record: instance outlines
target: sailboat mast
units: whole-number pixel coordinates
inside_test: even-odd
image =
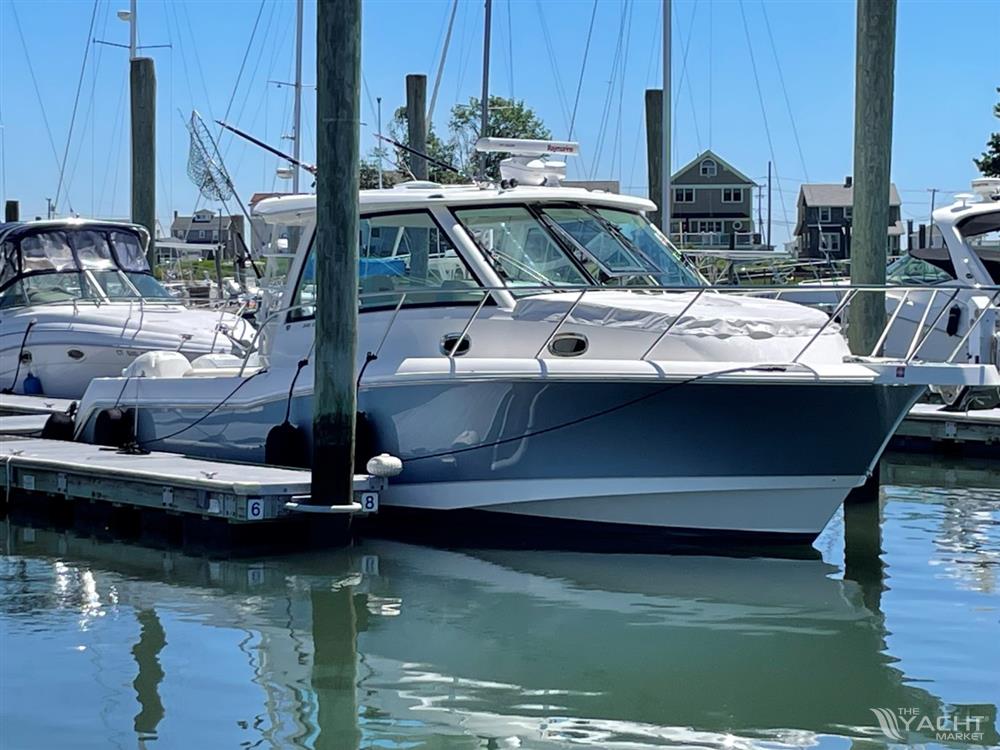
[[[293,128],[293,156],[296,162],[300,162],[301,120],[302,74],[303,19],[303,0],[296,0],[296,41],[295,64],[294,101]],[[296,166],[293,170],[293,180],[292,189],[295,194],[299,192],[299,170]]]
[[[137,0],[130,0],[129,22],[130,28],[130,45],[129,43],[130,60],[136,59],[137,55]]]
[[[662,172],[660,204],[661,226],[663,233],[669,237],[671,224],[671,128],[672,124],[671,115],[671,22],[672,0],[663,0],[663,83],[662,106],[662,144],[661,167]]]
[[[483,51],[483,72],[481,106],[481,118],[480,137],[488,137],[489,85],[490,48],[491,30],[492,0],[485,0],[484,40]],[[486,155],[481,153],[479,175],[481,180],[486,178]]]

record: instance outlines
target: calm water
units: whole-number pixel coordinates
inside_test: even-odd
[[[0,744],[1,748],[463,748],[564,747],[633,748],[661,746],[744,748],[883,746],[890,743],[870,709],[887,708],[892,715],[966,721],[959,729],[984,731],[982,740],[958,742],[915,728],[903,741],[950,746],[995,744],[1000,697],[1000,470],[961,463],[934,469],[923,459],[888,466],[881,559],[870,552],[879,540],[863,533],[844,551],[844,517],[836,518],[817,544],[818,559],[794,560],[433,549],[387,541],[367,542],[349,551],[251,561],[219,561],[37,529],[0,524]]]

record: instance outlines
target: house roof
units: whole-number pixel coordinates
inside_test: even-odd
[[[818,206],[845,207],[853,205],[853,187],[846,187],[842,184],[813,183],[815,184],[802,184],[800,191],[800,201],[804,201],[805,205],[814,207]],[[901,201],[895,184],[890,184],[890,206],[901,206]]]
[[[723,159],[710,149],[707,149],[679,169],[675,171],[671,177],[672,180],[688,170],[705,159],[710,158],[722,165],[740,179],[749,184],[756,184],[755,182],[733,166],[727,161]]]

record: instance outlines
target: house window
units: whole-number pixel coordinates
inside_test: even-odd
[[[853,216],[853,206],[846,206],[843,210],[844,219],[851,220]]]
[[[743,198],[742,188],[725,188],[723,191],[723,197],[722,199],[724,203],[741,203]]]
[[[841,248],[841,237],[840,233],[820,233],[820,249],[822,252],[831,253],[839,252]]]
[[[692,188],[678,188],[674,190],[674,203],[693,203],[695,199],[695,190]]]
[[[723,230],[723,222],[720,220],[699,220],[697,223],[697,231],[704,233],[721,233]]]
[[[717,165],[715,161],[711,159],[704,159],[700,165],[700,173],[702,177],[715,177],[717,174]]]
[[[832,211],[831,207],[826,206],[818,208],[819,219],[818,219],[820,223],[830,223],[832,220]]]

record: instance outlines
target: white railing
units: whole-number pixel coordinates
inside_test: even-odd
[[[763,244],[759,240],[755,242],[755,234],[748,232],[683,232],[681,233],[672,233],[669,238],[680,248],[688,247],[709,248],[728,248],[732,247],[739,248],[759,247]]]
[[[969,292],[979,297],[978,313],[972,313],[966,329],[947,358],[939,363],[953,363],[984,321],[993,321],[969,355],[973,361],[990,362],[988,337],[993,336],[1000,313],[1000,287],[948,287],[935,289],[924,286],[855,285],[832,288],[794,285],[760,287],[624,287],[645,293],[658,292],[666,294],[693,293],[691,298],[652,343],[635,357],[645,362],[679,321],[685,316],[696,315],[699,302],[714,295],[762,296],[779,299],[784,292],[825,296],[827,321],[815,331],[809,340],[789,363],[777,363],[787,367],[804,367],[800,360],[833,323],[845,325],[849,306],[861,294],[903,293],[877,338],[869,357],[878,357],[913,292],[930,292],[930,297],[903,355],[891,360],[909,363],[917,359],[936,327],[961,292]],[[540,292],[573,294],[571,302],[555,323],[534,355],[539,360],[589,292],[606,291],[600,287],[559,286],[513,287],[480,287],[481,296],[446,355],[452,360],[469,334],[489,299],[499,293],[535,294]],[[383,338],[387,335],[405,299],[418,304],[422,295],[440,295],[441,289],[425,289],[402,292]],[[932,318],[931,313],[939,296],[949,294],[947,301]],[[359,295],[359,302],[370,296],[385,300],[387,292]],[[834,304],[828,299],[831,293],[841,295]],[[465,294],[476,291],[462,289]]]

